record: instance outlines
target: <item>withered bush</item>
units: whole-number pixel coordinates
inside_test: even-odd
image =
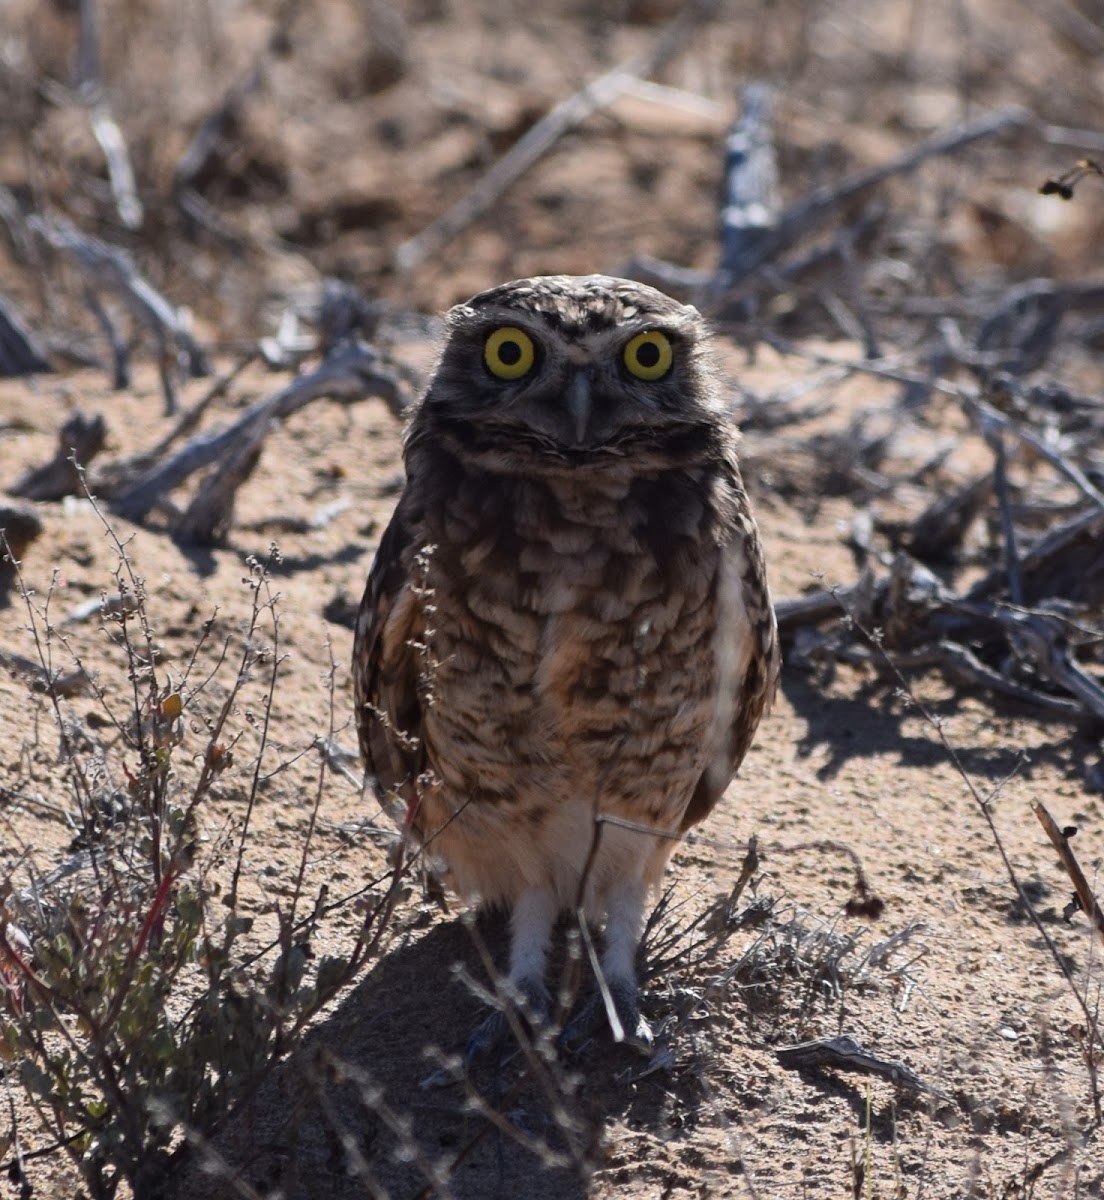
[[[293,753],[270,738],[269,714],[281,667],[279,606],[269,577],[278,552],[250,563],[241,631],[216,636],[223,619],[206,621],[179,675],[159,661],[150,598],[123,545],[104,521],[119,553],[112,586],[100,606],[101,633],[111,644],[94,669],[76,652],[66,628],[53,616],[54,586],[42,598],[18,579],[41,676],[36,680],[56,729],[74,833],[69,860],[46,876],[29,873],[30,860],[0,882],[0,1050],[7,1073],[21,1083],[40,1122],[34,1138],[69,1152],[93,1198],[113,1196],[124,1181],[137,1198],[160,1195],[179,1156],[253,1095],[280,1058],[297,1045],[308,1022],[376,950],[393,906],[400,871],[395,869],[358,894],[361,914],[345,954],[314,957],[311,938],[341,904],[306,896],[305,872],[326,768],[323,737],[312,772],[316,790],[297,870],[292,866],[268,928],[257,928],[240,895],[252,870],[250,820],[267,775],[287,764]],[[232,802],[220,834],[205,840],[216,805]],[[0,1140],[0,1159],[18,1149],[15,1130]],[[72,692],[84,693],[84,717]]]

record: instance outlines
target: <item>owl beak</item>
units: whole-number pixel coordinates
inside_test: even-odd
[[[574,374],[567,391],[567,406],[573,420],[575,445],[580,445],[584,442],[593,409],[590,378],[586,372],[580,370]]]

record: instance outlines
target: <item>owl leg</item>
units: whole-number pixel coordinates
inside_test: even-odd
[[[607,1005],[607,995],[620,1028],[618,1040],[649,1054],[654,1046],[654,1033],[640,1011],[639,990],[636,973],[636,957],[643,926],[647,885],[641,880],[622,880],[610,887],[605,900],[607,914],[604,950],[599,964],[604,990],[600,987],[563,1031],[559,1042],[573,1052],[587,1039],[604,1027],[614,1029]]]
[[[544,978],[547,954],[559,906],[554,892],[550,889],[536,889],[522,893],[515,903],[511,915],[511,937],[510,962],[505,989],[510,1002],[518,1005],[523,1016],[539,1025],[547,1022],[551,1009],[550,995]],[[468,1039],[465,1056],[469,1062],[503,1044],[510,1032],[510,1022],[504,1010],[496,1010],[480,1023]]]
[[[644,923],[644,914],[647,886],[642,879],[630,879],[614,884],[607,893],[607,913],[605,947],[601,960],[602,973],[622,1029],[623,1040],[649,1051],[654,1040],[652,1031],[640,1010],[636,965],[636,958]]]
[[[515,903],[511,917],[511,940],[510,963],[508,979],[511,986],[518,991],[538,1016],[546,1019],[550,1010],[550,998],[545,981],[546,958],[559,907],[555,893],[550,888],[524,892]]]

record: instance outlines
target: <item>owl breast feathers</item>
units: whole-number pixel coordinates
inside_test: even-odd
[[[353,670],[359,739],[380,802],[411,821],[414,832],[462,895],[515,907],[511,977],[529,994],[543,969],[544,928],[584,890],[588,914],[607,917],[607,965],[629,990],[644,897],[660,877],[677,837],[710,813],[738,768],[775,686],[779,656],[761,549],[738,468],[735,431],[717,384],[703,323],[696,310],[631,281],[594,276],[533,278],[496,287],[451,310],[444,351],[406,432],[406,487],[378,550],[357,623]]]

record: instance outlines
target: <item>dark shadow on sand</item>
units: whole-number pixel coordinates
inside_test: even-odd
[[[924,724],[918,732],[905,732],[906,719],[914,731],[918,710],[880,682],[865,684],[848,697],[831,696],[801,670],[783,670],[781,687],[796,714],[806,722],[806,731],[795,747],[799,758],[827,751],[830,757],[816,771],[820,780],[834,779],[850,759],[883,757],[906,767],[928,770],[949,758],[934,729]],[[971,745],[952,740],[960,761],[969,775],[979,783],[990,787],[1014,772],[1029,780],[1037,766],[1044,763],[1079,776],[1090,770],[1093,745],[1089,737],[1069,736],[1069,724],[1062,724],[1048,737],[1046,725],[1038,726],[1034,744]],[[958,695],[947,701],[925,706],[934,718],[951,717],[958,708]],[[1038,725],[1039,711],[1008,704],[1007,713],[1029,717]]]
[[[507,1049],[504,1062],[476,1063],[469,1073],[470,1083],[532,1143],[527,1148],[477,1112],[461,1083],[422,1087],[435,1068],[434,1047],[456,1055],[486,1010],[458,973],[458,967],[480,981],[486,978],[472,937],[463,920],[456,916],[435,924],[425,934],[413,933],[389,951],[305,1040],[302,1050],[281,1065],[245,1111],[238,1113],[211,1145],[221,1163],[201,1167],[202,1149],[195,1152],[180,1175],[175,1197],[235,1197],[234,1176],[262,1195],[279,1194],[286,1200],[343,1200],[385,1193],[397,1200],[443,1195],[430,1187],[433,1163],[440,1167],[456,1200],[584,1200],[588,1167],[547,1161],[531,1147],[543,1145],[563,1156],[568,1151],[553,1097],[522,1069],[522,1056]],[[575,1142],[592,1166],[604,1123],[621,1118],[636,1127],[657,1127],[669,1110],[671,1079],[663,1070],[638,1078],[647,1064],[635,1051],[613,1045],[604,1035],[587,1044],[572,1059],[560,1054],[554,1072],[561,1088],[572,1073],[578,1084],[568,1088],[566,1109],[579,1128]],[[503,917],[481,915],[476,929],[492,952],[501,956],[507,940]],[[699,1097],[680,1097],[682,1113],[696,1106]]]

